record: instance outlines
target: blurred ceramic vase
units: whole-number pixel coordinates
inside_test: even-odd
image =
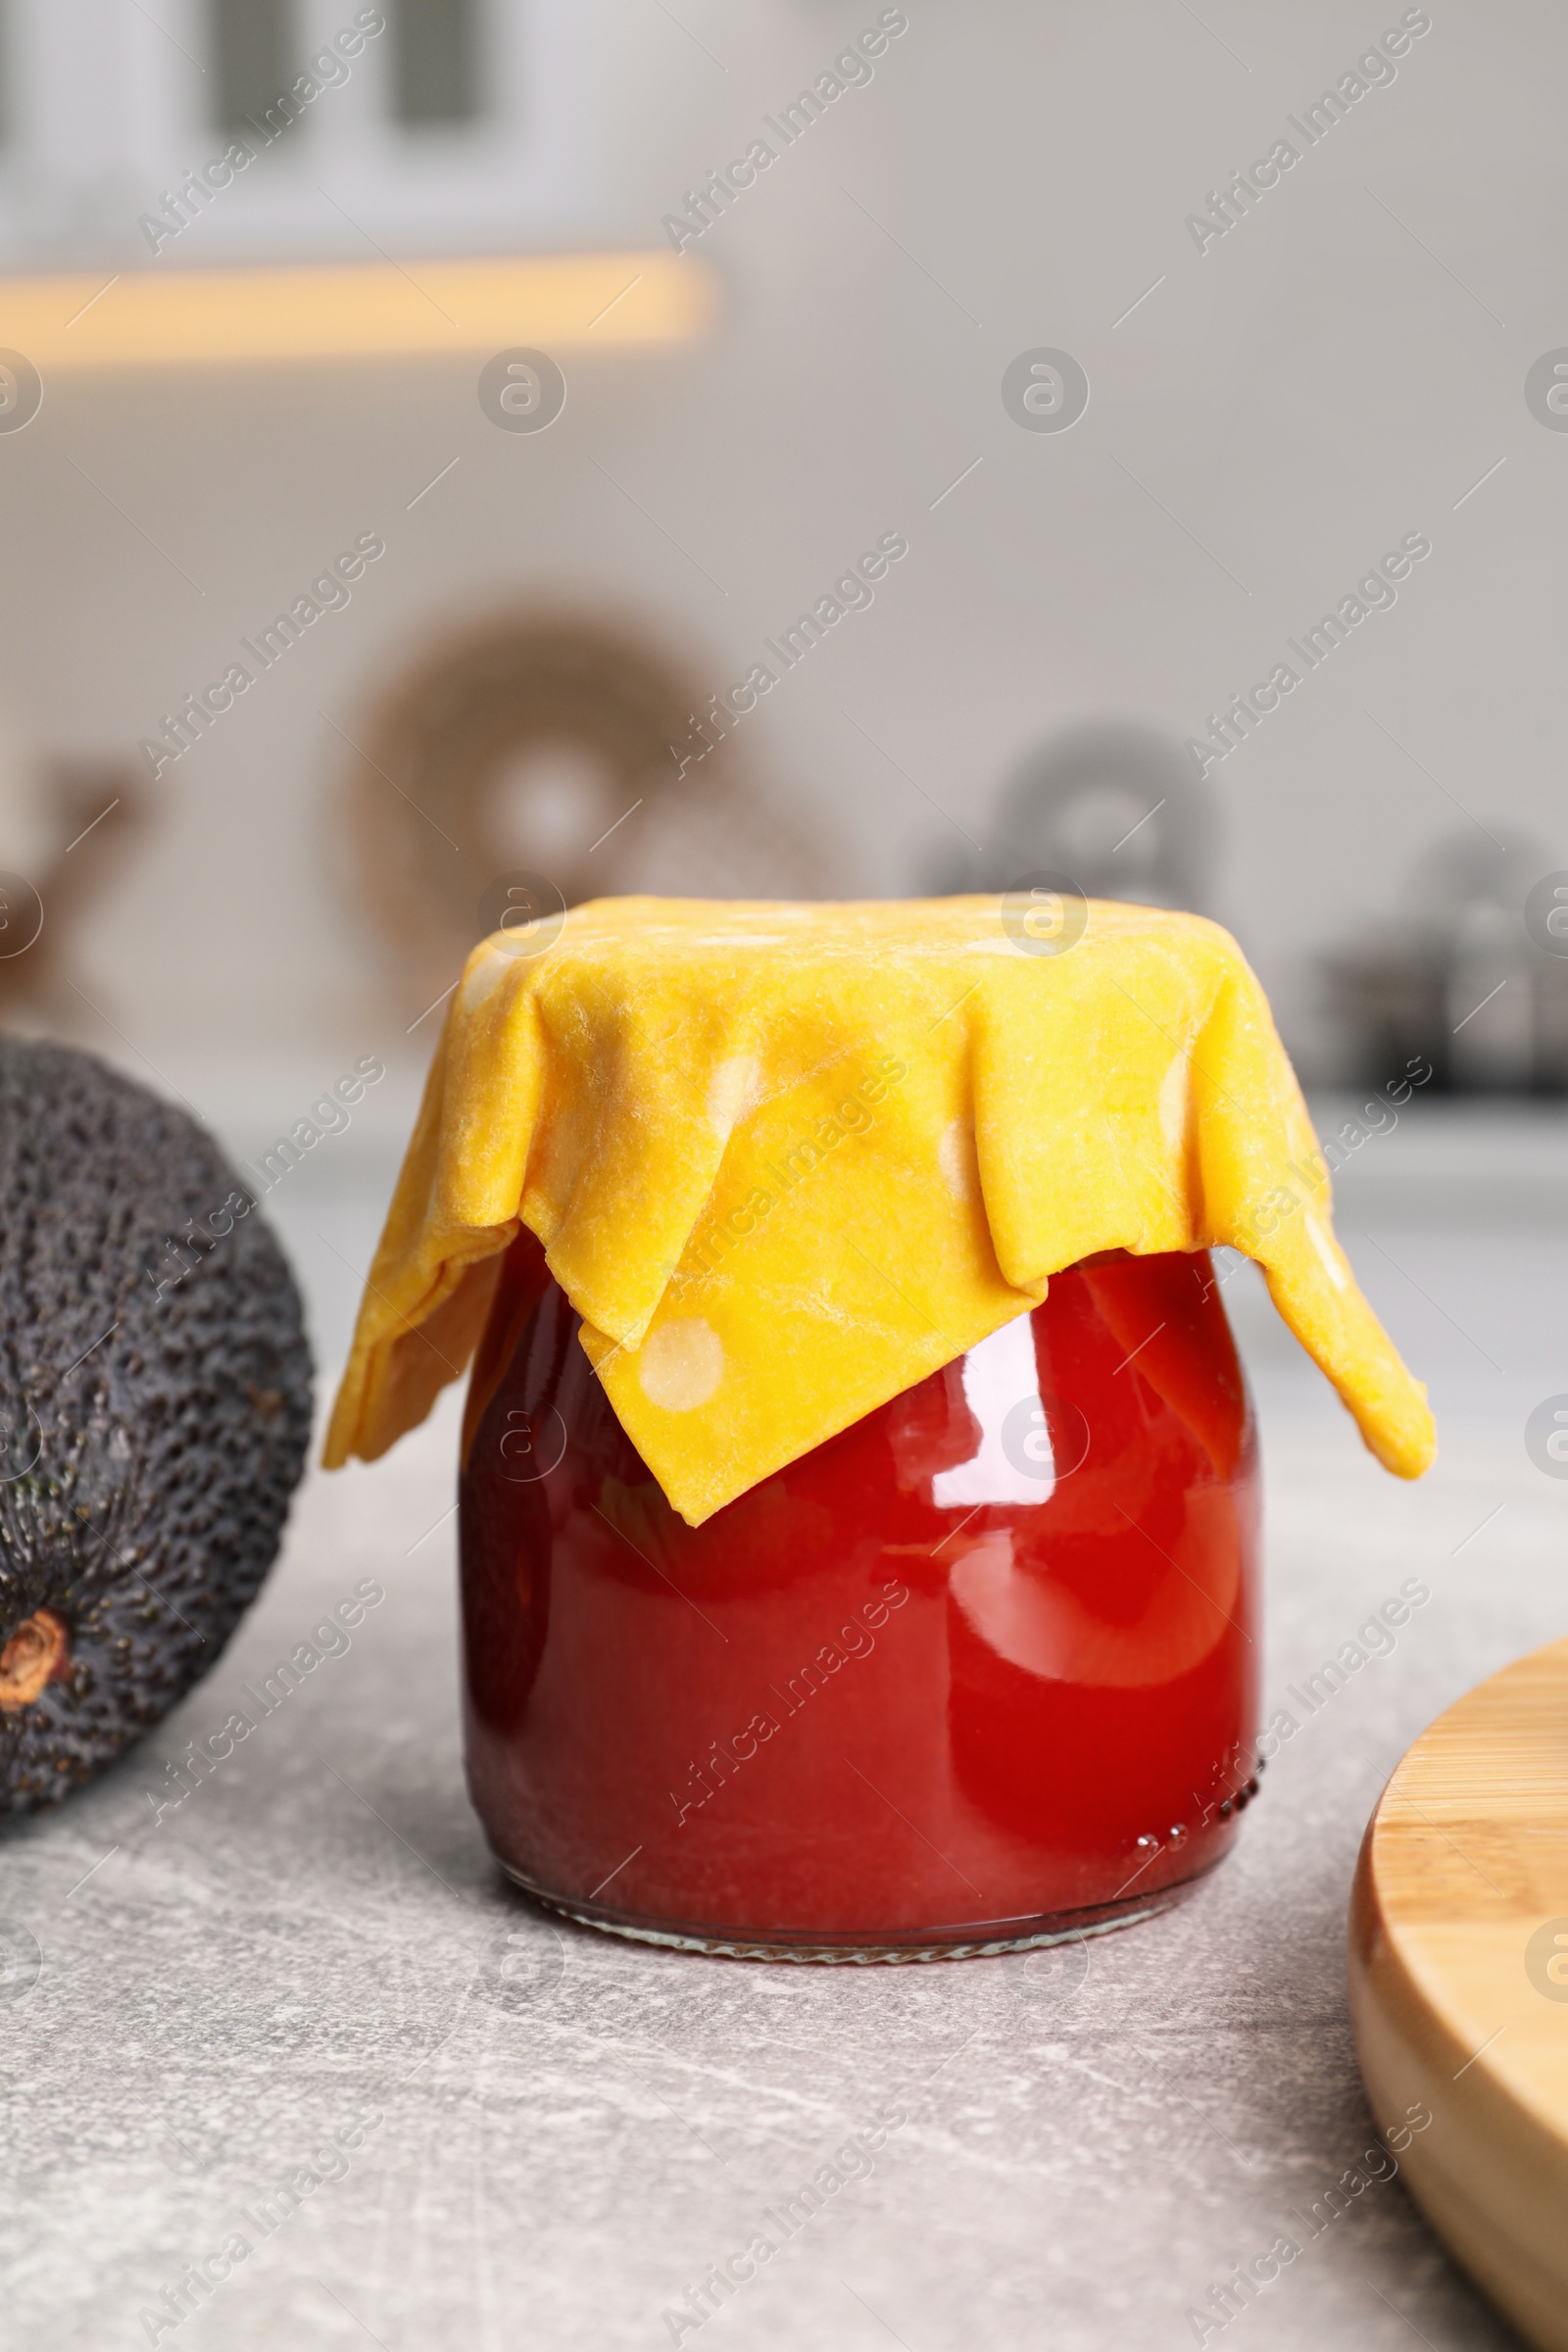
[[[1560,1093],[1568,1090],[1568,938],[1550,897],[1547,855],[1529,837],[1511,836],[1494,843],[1465,834],[1442,841],[1413,870],[1398,917],[1380,926],[1377,944],[1344,949],[1324,960],[1331,1004],[1342,1033],[1348,1075],[1376,1085],[1420,1059],[1431,1065],[1438,1087],[1466,1092]]]
[[[962,866],[946,861],[935,879],[941,889],[1008,890],[1027,874],[1056,873],[1082,896],[1203,912],[1211,910],[1219,827],[1211,794],[1195,776],[1187,755],[1177,740],[1131,720],[1102,718],[1061,731],[1028,753],[1004,789],[981,855]]]

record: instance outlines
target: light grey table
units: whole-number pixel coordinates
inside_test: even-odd
[[[1549,1194],[1487,1227],[1484,1198],[1461,1229],[1446,1192],[1429,1219],[1399,1222],[1348,1183],[1341,1224],[1368,1287],[1433,1389],[1446,1434],[1441,1466],[1414,1489],[1384,1476],[1242,1273],[1230,1290],[1262,1402],[1268,1481],[1269,1706],[1413,1573],[1433,1599],[1279,1754],[1231,1861],[1180,1910],[1078,1953],[879,1970],[757,1966],[651,1950],[550,1922],[501,1882],[465,1799],[458,1740],[451,1508],[457,1400],[375,1469],[310,1478],[266,1594],[212,1676],[142,1748],[85,1793],[0,1844],[0,1913],[40,1969],[12,1974],[0,2011],[5,2088],[4,2340],[56,2352],[382,2344],[388,2352],[702,2346],[1143,2352],[1199,2341],[1189,2311],[1284,2230],[1304,2248],[1263,2299],[1203,2339],[1243,2347],[1495,2346],[1512,2340],[1447,2262],[1396,2180],[1373,2181],[1310,2240],[1299,2217],[1376,2142],[1354,2065],[1343,1987],[1346,1898],[1359,1836],[1392,1762],[1432,1715],[1487,1671],[1564,1629],[1567,1488],[1534,1469],[1520,1436],[1529,1406],[1568,1382],[1551,1316],[1568,1265]],[[193,1797],[154,1820],[166,1763],[367,1575],[388,1597]],[[903,2120],[699,2330],[662,2316],[890,2106]],[[176,2328],[139,2316],[237,2231],[253,2248]],[[299,1199],[291,1237],[307,1259],[309,1228],[354,1254],[374,1220],[370,1198]]]

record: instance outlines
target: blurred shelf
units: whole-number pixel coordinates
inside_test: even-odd
[[[0,278],[0,344],[24,355],[39,372],[495,352],[517,347],[680,342],[704,332],[715,312],[717,279],[706,264],[664,250],[334,265],[159,270],[142,267],[113,275],[42,275]]]

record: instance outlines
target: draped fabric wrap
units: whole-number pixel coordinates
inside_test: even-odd
[[[1261,989],[1229,934],[1201,917],[1104,902],[1055,904],[1050,919],[994,895],[923,902],[810,905],[623,899],[576,906],[557,932],[497,933],[473,951],[452,1003],[370,1275],[325,1448],[328,1466],[384,1452],[466,1365],[486,1316],[501,1250],[526,1225],[582,1321],[581,1341],[622,1424],[672,1504],[692,1525],[1041,1300],[1053,1273],[1100,1251],[1160,1252],[1230,1244],[1261,1264],[1277,1310],[1335,1386],[1381,1462],[1409,1478],[1429,1465],[1436,1441],[1427,1402],[1359,1291],[1331,1228],[1329,1176]]]

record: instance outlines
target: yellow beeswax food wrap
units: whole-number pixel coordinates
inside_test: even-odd
[[[1229,934],[1204,918],[1140,906],[1071,901],[1055,929],[997,896],[813,906],[624,898],[575,907],[551,945],[499,933],[473,951],[452,1004],[367,1290],[324,1453],[328,1466],[378,1455],[417,1420],[473,1352],[503,1250],[522,1223],[540,1239],[617,1417],[674,1507],[693,1525],[1043,1299],[1051,1274],[1102,1250],[1149,1253],[1231,1243],[1260,1262],[1279,1312],[1336,1387],[1382,1463],[1412,1478],[1432,1460],[1435,1431],[1425,1400],[1358,1289],[1330,1226],[1328,1174],[1261,989]]]

